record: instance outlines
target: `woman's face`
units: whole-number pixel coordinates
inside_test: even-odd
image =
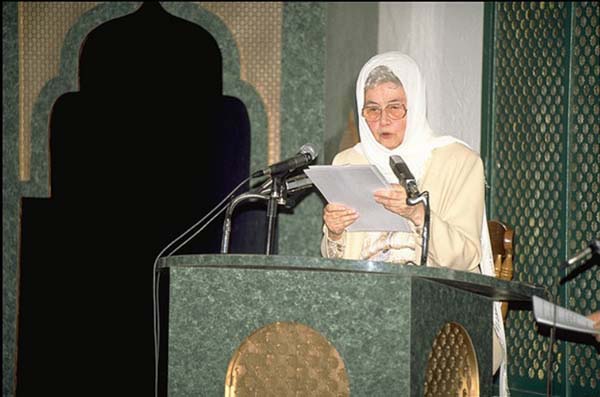
[[[405,116],[399,119],[392,118],[386,108],[388,106],[395,106],[402,105],[407,110],[407,101],[405,92],[402,86],[397,85],[391,82],[386,82],[365,91],[365,97],[364,108],[373,107],[382,109],[381,116],[378,120],[372,121],[366,120],[367,123],[376,141],[388,149],[395,149],[402,143],[405,135],[407,117]]]

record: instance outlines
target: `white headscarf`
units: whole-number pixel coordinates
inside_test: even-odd
[[[386,66],[401,80],[407,99],[407,120],[404,138],[400,146],[394,149],[389,149],[377,142],[364,118],[359,115],[359,127],[360,141],[354,148],[365,156],[369,162],[377,167],[390,183],[396,183],[398,180],[389,166],[389,156],[394,155],[400,155],[407,164],[417,181],[421,179],[425,170],[425,164],[430,156],[433,149],[457,142],[470,146],[453,136],[435,136],[428,123],[426,111],[426,86],[416,62],[408,56],[400,52],[393,51],[374,56],[364,65],[357,79],[356,90],[357,109],[360,114],[364,104],[364,91],[366,80],[373,69],[382,65]],[[498,337],[504,351],[504,359],[500,368],[500,396],[509,396],[506,365],[507,359],[504,326],[499,302],[493,302],[493,316],[494,330]],[[484,210],[481,236],[482,256],[480,266],[481,273],[495,278],[495,272],[486,216]]]
[[[364,65],[357,79],[356,90],[357,107],[359,115],[364,104],[364,93],[365,83],[370,72],[379,65],[386,65],[401,81],[407,98],[407,119],[405,135],[402,144],[394,149],[388,149],[376,141],[364,118],[359,116],[359,124],[360,142],[354,147],[367,158],[370,163],[376,165],[389,182],[398,182],[389,165],[389,156],[399,154],[406,163],[417,180],[422,177],[425,163],[434,148],[447,145],[454,142],[463,142],[451,136],[435,137],[429,125],[426,115],[426,94],[425,83],[418,67],[414,60],[405,54],[398,52],[387,52],[373,57]]]

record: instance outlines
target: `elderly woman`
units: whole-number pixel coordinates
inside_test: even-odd
[[[411,206],[406,203],[407,194],[389,166],[389,156],[401,155],[416,179],[420,191],[428,191],[430,196],[430,223],[427,265],[494,275],[484,210],[484,173],[481,158],[465,144],[450,136],[435,137],[427,121],[425,85],[418,67],[411,58],[398,52],[389,52],[372,57],[363,67],[358,77],[356,91],[357,105],[361,114],[359,121],[360,143],[338,154],[332,164],[374,164],[391,184],[391,188],[375,192],[374,199],[388,210],[391,216],[398,215],[408,219],[411,232],[350,232],[345,230],[361,216],[355,210],[336,203],[329,203],[324,210],[324,234],[321,250],[324,257],[383,261],[398,263],[419,262],[422,241],[421,234],[425,212],[422,204]],[[499,368],[503,355],[499,340],[494,334],[494,372]],[[495,332],[504,343],[504,331],[500,316],[499,322],[495,313]]]

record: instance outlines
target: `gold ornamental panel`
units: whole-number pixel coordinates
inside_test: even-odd
[[[480,395],[479,384],[479,374],[476,356],[470,337],[467,332],[460,324],[450,322],[444,325],[438,333],[435,339],[429,356],[424,385],[424,397],[467,397]]]
[[[18,140],[19,154],[19,181],[29,181],[31,176],[32,136],[31,126],[33,110],[35,103],[45,84],[59,74],[60,62],[60,53],[65,38],[69,30],[83,14],[96,6],[97,2],[18,2],[19,68],[19,131]]]
[[[283,10],[283,2],[252,2],[230,1],[228,2],[198,2],[200,6],[218,16],[228,28],[236,42],[240,58],[240,78],[253,86],[263,100],[268,120],[268,133],[267,151],[268,165],[280,160],[280,117],[281,65]]]
[[[334,397],[349,396],[349,381],[344,363],[338,352],[325,337],[306,325],[290,322],[275,322],[262,327],[247,338],[236,351],[229,363],[225,383],[225,397],[264,396],[329,396]]]

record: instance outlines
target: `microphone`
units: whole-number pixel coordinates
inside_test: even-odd
[[[427,262],[429,238],[430,213],[429,204],[429,195],[428,191],[424,191],[422,195],[419,192],[416,181],[408,166],[399,155],[392,155],[389,159],[390,166],[400,183],[405,189],[407,193],[406,203],[412,206],[421,203],[424,205],[424,216],[422,232],[422,247],[420,263],[421,266],[426,266]]]
[[[591,254],[591,255],[600,253],[600,240],[592,240],[586,248],[582,250],[574,256],[570,258],[559,267],[562,269],[568,267],[578,262],[584,258]]]
[[[285,173],[307,165],[317,157],[317,152],[312,144],[307,143],[300,148],[298,153],[293,157],[271,165],[263,170],[260,170],[252,174],[252,178],[268,175],[275,175]]]
[[[404,187],[406,191],[409,199],[414,199],[418,197],[419,193],[416,181],[413,175],[407,165],[399,155],[392,155],[389,159],[389,163],[394,173],[399,180],[400,184]]]

